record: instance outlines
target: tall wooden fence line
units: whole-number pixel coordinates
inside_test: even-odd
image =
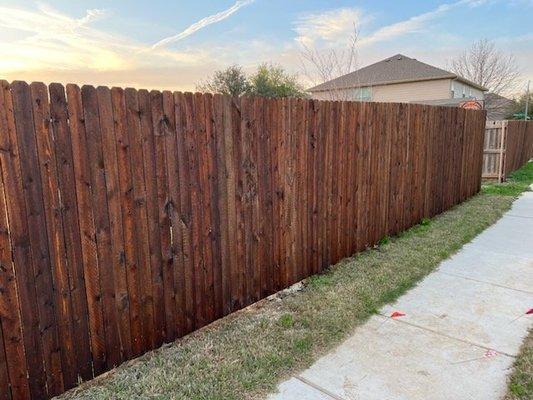
[[[315,273],[349,255],[447,209],[476,193],[480,187],[485,113],[477,111],[420,105],[317,101],[297,99],[232,98],[213,95],[68,85],[16,82],[0,82],[0,399],[40,399],[54,396],[129,359],[171,341]]]
[[[483,168],[482,177],[485,179],[495,179],[501,182],[505,180],[508,174],[518,169],[533,157],[533,121],[513,121],[488,121],[486,127],[484,143]]]

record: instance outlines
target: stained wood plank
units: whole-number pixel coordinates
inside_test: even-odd
[[[216,111],[217,102],[213,96],[206,96],[206,111],[208,158],[208,175],[210,186],[211,222],[211,230],[212,254],[214,275],[213,280],[215,295],[214,299],[215,307],[215,318],[219,318],[224,315],[223,307],[224,301],[224,291],[227,290],[227,282],[223,283],[224,266],[222,265],[221,244],[221,232],[219,199],[220,197],[220,187],[219,180],[221,180],[219,168],[219,159],[217,156],[218,135],[222,132],[222,121]]]
[[[203,206],[201,202],[198,148],[197,127],[194,117],[197,106],[193,93],[186,93],[184,101],[186,126],[185,131],[185,144],[187,153],[189,185],[191,228],[191,243],[193,259],[194,282],[195,286],[195,328],[203,326],[207,323],[207,315],[205,277],[205,261],[203,251],[203,227],[202,223],[203,215]]]
[[[9,379],[7,363],[5,349],[5,343],[1,320],[0,323],[0,400],[11,400],[11,391]]]
[[[89,319],[85,280],[83,267],[82,244],[80,233],[80,227],[77,209],[77,202],[73,155],[66,96],[64,87],[60,84],[52,83],[49,87],[51,125],[53,132],[57,169],[58,188],[61,194],[61,213],[64,235],[65,255],[69,272],[69,280],[72,309],[72,329],[75,333],[76,343],[74,351],[77,368],[77,376],[84,380],[92,378],[92,365],[89,329]]]
[[[109,230],[111,249],[111,265],[114,282],[113,293],[117,315],[117,329],[120,342],[120,361],[131,357],[131,337],[129,311],[129,299],[127,282],[126,261],[124,245],[124,231],[123,226],[118,162],[117,157],[117,150],[111,92],[107,87],[100,86],[96,89],[97,93],[98,109],[102,147],[102,154],[105,170],[106,193],[109,219]]]
[[[15,122],[17,136],[21,175],[24,191],[28,225],[32,227],[28,232],[29,242],[31,250],[39,316],[39,325],[41,329],[41,338],[45,371],[46,371],[47,393],[51,396],[61,393],[64,387],[61,365],[61,353],[59,345],[57,318],[54,294],[50,289],[53,285],[52,272],[52,264],[48,247],[45,212],[43,202],[43,195],[33,119],[31,94],[29,85],[21,81],[16,81],[11,84]]]
[[[92,203],[98,205],[93,210],[93,215],[96,234],[96,247],[100,271],[100,278],[103,302],[105,333],[106,356],[105,363],[107,369],[112,368],[121,362],[121,352],[116,301],[115,282],[117,278],[114,273],[110,223],[108,207],[106,177],[104,159],[102,148],[102,136],[97,92],[94,87],[85,85],[81,90],[85,124],[86,142],[90,172],[91,194]]]
[[[86,295],[88,307],[92,360],[95,376],[105,371],[106,352],[105,337],[105,324],[103,312],[103,299],[100,281],[100,266],[98,262],[96,239],[96,227],[94,222],[93,205],[91,190],[91,171],[87,148],[87,141],[84,116],[80,89],[75,85],[67,85],[66,90],[69,125],[70,129],[75,185],[77,213],[79,218],[79,231],[81,242],[81,247]]]
[[[257,243],[257,221],[256,217],[257,213],[257,169],[255,157],[255,145],[256,139],[254,125],[255,124],[253,112],[253,99],[244,96],[241,100],[241,151],[242,157],[240,168],[242,171],[242,191],[241,196],[243,207],[244,247],[245,261],[245,288],[246,292],[245,297],[245,304],[252,304],[257,297],[260,283],[259,271],[256,269]]]
[[[233,167],[235,174],[234,185],[236,222],[235,229],[235,260],[234,269],[232,272],[232,282],[234,282],[236,291],[233,301],[233,311],[243,307],[246,302],[246,269],[242,267],[246,265],[245,250],[245,239],[244,204],[243,194],[244,192],[244,181],[242,169],[242,162],[243,158],[242,151],[242,133],[241,118],[242,112],[241,99],[235,98],[232,101],[232,135]]]
[[[47,88],[44,84],[35,82],[30,85],[31,99],[38,167],[40,171],[40,178],[42,186],[42,196],[44,216],[46,222],[47,244],[50,255],[51,276],[55,287],[54,293],[57,318],[57,339],[60,347],[61,367],[63,378],[63,386],[59,390],[73,387],[77,381],[77,368],[74,347],[74,336],[69,271],[65,250],[65,238],[62,217],[62,207],[57,176],[56,156],[52,130],[50,128],[50,112]]]
[[[166,333],[165,289],[163,279],[163,263],[159,219],[158,182],[157,178],[155,138],[153,128],[152,109],[149,91],[143,90],[126,89],[127,118],[128,124],[129,139],[132,144],[132,174],[134,181],[134,190],[136,227],[144,232],[137,239],[140,250],[137,254],[138,263],[144,265],[143,270],[139,271],[137,281],[145,287],[139,287],[139,295],[146,310],[145,315],[145,326],[149,327],[151,308],[153,308],[153,342],[156,348],[163,343]],[[142,160],[142,167],[138,165],[134,166],[137,160]],[[149,256],[149,263],[145,260]]]
[[[181,93],[174,93],[177,149],[178,155],[179,195],[179,221],[181,232],[181,253],[183,266],[184,284],[184,300],[181,304],[184,306],[185,324],[185,328],[187,332],[193,331],[196,323],[196,297],[195,274],[192,241],[192,222],[190,196],[190,176],[187,145],[185,138],[188,125],[185,100],[185,96]],[[232,298],[230,294],[228,301]]]
[[[208,137],[211,133],[211,121],[209,115],[205,97],[210,97],[207,95],[203,96],[199,93],[195,93],[194,100],[195,112],[197,116],[196,137],[198,148],[198,152],[199,168],[198,172],[201,200],[203,207],[200,223],[203,259],[203,270],[205,289],[206,291],[204,300],[205,304],[206,319],[211,322],[215,317],[215,304],[216,292],[214,282],[214,276],[213,241],[214,235],[212,220],[211,192],[210,169],[212,169],[210,158],[209,138]]]
[[[30,264],[27,248],[22,247],[23,243],[25,225],[22,216],[24,215],[21,182],[17,162],[17,149],[11,143],[11,138],[14,133],[13,112],[9,87],[6,81],[0,81],[0,161],[2,176],[0,184],[0,284],[3,294],[0,298],[0,309],[2,332],[5,337],[2,344],[5,348],[6,366],[5,370],[9,375],[12,395],[16,398],[30,398],[30,392],[34,396],[42,394],[44,390],[39,385],[44,384],[44,372],[40,359],[40,343],[37,336],[37,331],[33,330],[36,313],[35,299],[32,275],[28,274],[26,266]],[[23,338],[22,332],[23,326],[28,331]],[[24,348],[35,344],[36,348],[30,347],[25,353]],[[37,365],[31,365],[26,362],[37,362]],[[17,286],[21,297],[17,298]]]
[[[217,196],[213,196],[212,201],[212,205],[216,204],[215,220],[216,233],[216,250],[219,254],[214,256],[217,261],[218,275],[220,290],[219,296],[220,296],[217,313],[221,315],[227,315],[231,309],[231,267],[229,231],[229,220],[228,189],[227,185],[229,172],[226,160],[226,145],[225,147],[227,121],[226,120],[229,116],[226,109],[226,98],[220,95],[214,95],[212,102],[212,110],[214,123],[211,146],[211,156],[214,162],[216,189]]]
[[[183,248],[183,232],[180,214],[180,189],[178,153],[178,148],[176,136],[176,125],[179,121],[175,111],[174,95],[167,90],[162,93],[163,99],[163,108],[166,150],[166,164],[168,183],[168,210],[171,226],[171,243],[172,269],[174,284],[173,289],[174,305],[172,311],[175,316],[175,329],[173,333],[174,337],[183,336],[187,331],[186,327],[185,304],[185,290]],[[209,189],[209,193],[213,192]]]
[[[141,334],[138,319],[134,322],[133,331],[130,316],[132,314],[131,305],[138,306],[138,301],[136,297],[137,291],[135,283],[135,275],[129,272],[137,269],[135,230],[135,219],[133,189],[131,166],[131,147],[127,132],[126,109],[124,90],[120,88],[111,88],[111,99],[114,128],[114,145],[117,159],[116,164],[119,172],[117,194],[120,207],[122,222],[122,232],[124,247],[124,253],[119,259],[123,265],[124,273],[126,280],[126,293],[122,292],[122,297],[119,301],[119,306],[122,310],[121,319],[122,347],[125,358],[130,358],[134,356],[132,332],[134,336]],[[137,310],[132,312],[135,319]],[[132,304],[132,296],[135,297]]]
[[[310,267],[312,273],[318,273],[320,266],[320,256],[319,243],[320,229],[319,218],[320,196],[321,190],[318,189],[319,185],[319,175],[321,146],[320,137],[321,123],[323,116],[320,102],[316,101],[312,101],[309,106],[310,122],[308,125],[308,137],[309,141],[308,150],[308,165],[309,171],[308,176],[309,194],[310,196],[308,228],[310,237]]]
[[[157,191],[159,222],[158,221],[160,235],[162,262],[164,293],[164,304],[166,329],[165,334],[165,341],[169,341],[176,336],[176,322],[175,315],[173,311],[175,302],[175,293],[173,267],[174,267],[172,253],[170,235],[170,211],[167,164],[166,146],[165,139],[166,139],[168,120],[164,114],[162,93],[157,91],[150,91],[150,97],[155,148]]]

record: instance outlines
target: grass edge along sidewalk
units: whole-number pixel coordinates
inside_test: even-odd
[[[301,283],[301,290],[285,291],[215,323],[176,342],[123,365],[106,375],[62,395],[61,399],[122,399],[143,398],[166,399],[257,399],[274,390],[278,382],[309,366],[321,355],[330,350],[385,304],[393,301],[437,267],[440,262],[454,253],[478,234],[499,219],[520,192],[511,177],[507,192],[494,188],[494,184],[484,185],[480,194],[431,220],[426,220],[396,237],[383,239],[377,248],[360,253],[337,264],[324,273],[310,277]],[[533,165],[530,164],[517,173],[519,182],[533,178]],[[524,169],[531,172],[520,175]]]
[[[530,329],[529,333],[522,346],[513,366],[513,370],[508,380],[508,393],[503,400],[520,400],[533,399],[533,329]],[[512,174],[506,183],[499,185],[488,185],[484,191],[495,193],[495,192],[515,194],[520,193],[525,190],[533,181],[533,162],[531,162]]]
[[[533,398],[533,329],[531,329],[520,350],[520,352],[513,366],[513,373],[509,376],[508,387],[508,392],[504,399],[505,400],[528,400]]]

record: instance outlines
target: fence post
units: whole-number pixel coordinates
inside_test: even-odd
[[[504,169],[505,161],[505,147],[506,141],[507,125],[507,121],[505,120],[501,122],[500,147],[499,148],[500,153],[499,154],[499,161],[498,182],[500,183],[504,181],[505,179],[505,167]]]

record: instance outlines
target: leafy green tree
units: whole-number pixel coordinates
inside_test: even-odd
[[[281,66],[266,63],[260,65],[257,70],[257,72],[250,77],[250,94],[258,96],[262,96],[271,98],[288,97],[305,97],[306,95],[305,91],[299,83],[296,75],[292,75],[286,72]]]
[[[524,92],[519,98],[515,100],[516,105],[513,109],[510,118],[513,119],[524,119],[525,115],[526,101],[527,96]],[[529,119],[533,119],[533,93],[529,93],[528,114]]]
[[[280,66],[265,63],[260,65],[255,73],[247,77],[240,66],[235,65],[223,70],[216,71],[212,77],[197,86],[199,91],[223,94],[233,96],[249,95],[273,98],[286,97],[306,97],[305,89],[298,83],[297,75],[292,75],[288,73]]]
[[[240,96],[250,92],[250,85],[248,79],[240,66],[234,65],[222,70],[216,71],[213,76],[206,81],[198,85],[197,86],[197,90],[205,92],[216,93],[233,96]]]

